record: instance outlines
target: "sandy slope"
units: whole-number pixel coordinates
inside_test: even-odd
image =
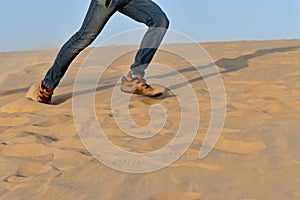
[[[114,199],[118,200],[137,199],[173,199],[248,199],[300,199],[300,139],[299,135],[300,123],[300,40],[287,40],[285,41],[266,41],[211,43],[203,44],[221,71],[227,94],[227,113],[225,125],[221,136],[214,150],[204,159],[198,159],[198,151],[205,135],[210,119],[210,96],[204,81],[193,69],[190,64],[171,54],[159,52],[155,59],[155,63],[162,63],[180,71],[191,83],[198,96],[201,115],[200,125],[197,136],[192,145],[180,159],[169,167],[156,172],[144,174],[130,174],[117,171],[106,166],[93,157],[84,147],[79,139],[74,125],[72,109],[72,97],[73,81],[79,67],[85,59],[97,59],[86,55],[93,49],[86,50],[78,57],[62,81],[54,96],[53,105],[44,105],[26,100],[25,95],[29,87],[40,80],[53,61],[56,51],[0,53],[1,74],[0,79],[0,198],[4,200],[32,199]],[[175,96],[157,100],[134,96],[130,103],[130,112],[134,121],[140,125],[147,125],[149,121],[148,110],[150,106],[158,103],[164,106],[169,113],[165,126],[159,135],[147,140],[137,140],[122,133],[115,123],[110,106],[110,97],[115,81],[125,72],[132,59],[132,52],[115,61],[106,73],[96,92],[96,114],[111,141],[127,150],[142,152],[152,151],[165,145],[171,140],[178,127],[179,113],[180,109]],[[110,52],[116,52],[129,46],[118,47],[113,46],[99,49],[104,52],[98,59],[110,57]],[[192,44],[170,45],[174,48],[193,53]],[[198,59],[196,54],[193,59]]]

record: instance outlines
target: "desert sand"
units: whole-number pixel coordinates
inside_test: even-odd
[[[204,139],[210,119],[210,95],[205,83],[205,78],[196,73],[190,64],[171,54],[157,52],[154,62],[173,67],[189,80],[197,95],[201,115],[199,128],[194,142],[184,154],[175,162],[167,167],[155,172],[136,174],[121,172],[105,165],[94,157],[86,149],[82,143],[75,128],[72,107],[72,95],[74,79],[79,68],[84,61],[96,59],[88,56],[93,48],[87,49],[78,56],[54,93],[52,105],[45,105],[30,101],[25,96],[30,86],[39,82],[54,60],[57,50],[0,53],[0,64],[1,68],[0,83],[0,200],[67,200],[71,199],[86,200],[197,200],[204,199],[221,200],[300,199],[300,120],[300,40],[281,40],[279,41],[249,41],[206,43],[200,44],[206,49],[221,72],[226,92],[227,108],[225,124],[221,136],[211,153],[203,159],[198,158],[199,149]],[[163,99],[142,98],[133,94],[130,103],[130,112],[134,121],[141,126],[147,125],[149,121],[148,110],[151,105],[160,104],[170,111],[165,126],[157,136],[144,140],[140,140],[122,133],[114,121],[109,99],[115,82],[128,68],[133,58],[132,52],[114,62],[105,75],[96,91],[95,100],[96,113],[108,136],[113,143],[129,151],[148,152],[163,147],[174,137],[174,131],[178,126],[179,109],[176,97],[171,95]],[[109,46],[98,48],[104,52],[103,57],[108,57],[112,53],[130,46]],[[192,53],[193,49],[190,44],[174,44],[170,47]],[[196,54],[193,59],[198,59]]]

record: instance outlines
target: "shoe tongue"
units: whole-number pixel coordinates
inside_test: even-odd
[[[136,80],[138,80],[146,84],[146,81],[142,76],[132,75],[132,78]]]
[[[142,80],[142,77],[137,75],[131,74],[130,75],[132,79]]]

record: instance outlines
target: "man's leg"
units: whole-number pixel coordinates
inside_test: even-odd
[[[115,9],[105,6],[106,0],[92,0],[89,8],[83,23],[79,31],[72,36],[63,46],[58,54],[54,63],[47,73],[43,81],[43,85],[47,88],[54,90],[57,86],[67,70],[69,66],[76,56],[85,48],[92,43],[101,31],[106,23],[110,17],[115,11]]]
[[[132,0],[118,11],[125,15],[137,21],[145,24],[149,27],[148,30],[144,36],[139,49],[136,55],[134,63],[131,66],[130,74],[131,74],[143,77],[145,73],[144,70],[147,68],[151,61],[165,34],[169,26],[169,21],[166,15],[157,4],[150,0]]]
[[[145,73],[145,69],[148,67],[167,30],[169,25],[169,21],[167,17],[163,11],[153,1],[149,0],[130,0],[125,6],[118,10],[122,13],[137,21],[145,24],[149,27],[146,33],[143,38],[139,49],[136,55],[135,60],[131,67],[130,71],[122,78],[122,82],[121,89],[124,92],[140,94],[145,96],[154,97],[160,96],[165,92],[160,89],[154,89],[149,85],[148,85],[143,77]]]

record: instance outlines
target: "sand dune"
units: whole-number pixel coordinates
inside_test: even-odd
[[[122,172],[112,169],[96,159],[83,145],[76,131],[72,109],[72,95],[74,79],[79,68],[85,61],[96,65],[98,60],[109,58],[110,53],[133,48],[132,46],[92,48],[85,51],[75,61],[55,92],[52,105],[44,105],[28,100],[25,96],[31,85],[38,83],[52,63],[57,51],[41,51],[0,53],[1,74],[0,81],[0,199],[7,200],[74,199],[159,200],[240,199],[244,200],[267,199],[300,199],[300,139],[299,135],[300,101],[300,40],[284,40],[280,41],[248,41],[200,44],[207,50],[220,71],[226,88],[227,104],[226,119],[222,134],[212,152],[203,159],[199,159],[199,151],[209,125],[211,113],[210,93],[205,81],[209,76],[201,77],[187,61],[171,53],[159,51],[153,62],[172,67],[181,73],[191,84],[196,93],[201,115],[199,128],[194,142],[179,159],[168,167],[152,173],[132,174]],[[176,97],[171,92],[166,98],[160,99],[144,98],[134,95],[130,99],[129,108],[132,119],[138,125],[145,126],[150,123],[149,108],[156,104],[162,105],[168,114],[164,127],[157,135],[147,139],[138,139],[125,134],[113,119],[121,114],[118,110],[112,110],[110,99],[116,82],[127,69],[132,60],[134,52],[129,52],[113,62],[100,81],[95,94],[95,112],[104,131],[113,143],[123,149],[133,152],[150,152],[163,147],[173,139],[179,126],[180,112],[190,112],[194,107],[187,107],[181,110]],[[193,44],[174,44],[167,47],[193,53]],[[172,78],[174,74],[162,72],[158,74],[150,75],[149,80]],[[80,91],[74,96],[82,96],[93,91]],[[89,53],[93,51],[100,51],[99,58]],[[185,87],[181,82],[173,87],[180,88]],[[193,60],[201,62],[197,55],[193,55]]]

